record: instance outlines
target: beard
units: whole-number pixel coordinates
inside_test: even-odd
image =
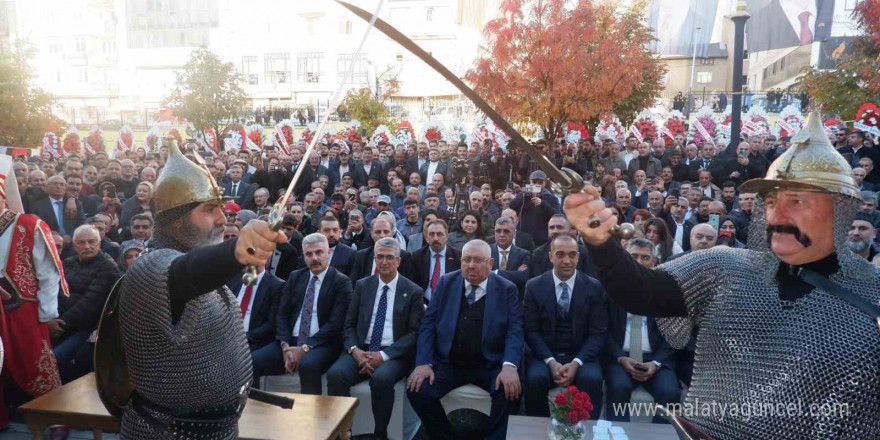
[[[871,243],[864,241],[855,241],[849,240],[846,242],[848,248],[853,252],[859,254],[863,253],[869,249]]]

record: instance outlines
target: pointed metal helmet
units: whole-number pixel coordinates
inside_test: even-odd
[[[195,153],[194,158],[199,163],[195,163],[182,154],[176,142],[171,142],[168,158],[164,167],[156,182],[156,189],[154,199],[157,213],[196,202],[200,203],[212,200],[224,201],[223,188],[219,187],[213,177],[207,170],[201,157]]]
[[[740,186],[738,191],[764,194],[776,190],[795,190],[820,192],[843,195],[857,199],[861,199],[860,191],[852,175],[852,168],[843,156],[836,151],[829,141],[817,112],[810,112],[806,126],[791,139],[792,145],[770,165],[765,178],[751,179]]]

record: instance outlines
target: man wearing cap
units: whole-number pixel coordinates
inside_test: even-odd
[[[341,184],[346,173],[350,173],[353,180],[352,185],[357,188],[366,185],[366,175],[361,167],[350,162],[349,149],[343,145],[339,152],[339,160],[332,163],[329,170],[330,176],[330,185],[334,186],[340,182]]]
[[[852,252],[846,242],[861,200],[847,161],[836,152],[827,140],[819,114],[810,114],[805,129],[792,138],[793,145],[774,162],[763,179],[753,179],[741,185],[740,192],[759,194],[751,220],[748,250],[720,246],[683,256],[652,270],[641,267],[627,256],[616,239],[609,239],[616,220],[592,187],[584,194],[572,194],[566,201],[567,214],[584,238],[604,288],[612,300],[630,313],[655,316],[663,337],[676,349],[685,347],[694,328],[698,327],[694,376],[685,401],[681,415],[710,438],[763,438],[786,439],[817,438],[853,439],[880,438],[880,369],[875,368],[880,349],[880,308],[880,270]],[[754,409],[769,402],[778,407],[808,408],[800,412],[771,412],[755,418],[753,413],[714,412],[705,408],[720,405]],[[602,223],[589,227],[590,219],[596,217]]]
[[[559,201],[545,186],[547,175],[539,169],[530,174],[530,184],[541,191],[534,192],[524,191],[516,195],[510,203],[510,208],[518,212],[520,220],[519,230],[528,231],[532,234],[536,247],[542,245],[548,241],[547,230],[546,226],[553,215],[560,212]]]
[[[25,392],[35,397],[42,395],[62,386],[50,339],[48,322],[58,317],[58,294],[69,294],[61,262],[48,225],[36,216],[24,214],[11,156],[0,155],[0,250],[0,329],[4,355],[1,366],[4,380],[0,381],[0,432],[8,427],[9,417],[4,392],[6,386],[5,379],[7,375]]]
[[[194,157],[198,164],[187,159],[173,143],[168,159],[157,181],[155,203],[157,212],[154,233],[146,253],[138,259],[111,293],[99,327],[95,359],[98,391],[111,414],[121,415],[120,437],[134,439],[162,439],[195,438],[238,439],[238,422],[252,375],[250,351],[242,324],[242,310],[234,294],[225,285],[233,276],[240,276],[247,265],[264,266],[278,244],[288,240],[282,232],[272,230],[264,221],[252,220],[243,227],[237,238],[222,241],[226,218],[223,211],[223,191],[203,166],[198,155]],[[125,369],[126,375],[114,376]]]
[[[375,212],[372,208],[367,215],[365,220],[367,224],[371,224],[373,219],[377,217],[379,213],[386,211],[392,211],[391,206],[391,198],[387,195],[379,195],[377,199]]]

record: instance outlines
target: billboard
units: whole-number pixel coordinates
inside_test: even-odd
[[[835,5],[835,0],[752,0],[747,3],[747,10],[751,17],[746,23],[747,49],[752,53],[770,50],[802,46],[826,40],[830,37]]]
[[[652,0],[649,18],[649,25],[653,30],[657,40],[651,44],[651,51],[663,55],[692,55],[694,47],[697,43],[697,57],[708,47],[708,43],[718,42],[719,36],[716,32],[716,23],[726,11],[729,1],[721,0],[719,9],[719,0]]]

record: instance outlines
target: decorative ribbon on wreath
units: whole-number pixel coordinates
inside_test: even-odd
[[[703,137],[703,138],[707,140],[714,146],[715,142],[713,138],[708,132],[699,120],[698,118],[693,120],[693,124],[694,123],[696,128],[700,133]]]

